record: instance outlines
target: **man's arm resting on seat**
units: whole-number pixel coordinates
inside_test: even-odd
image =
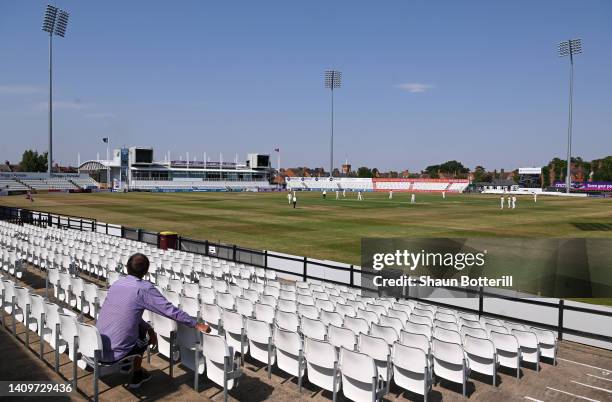
[[[161,294],[157,288],[153,287],[149,289],[139,291],[139,300],[142,305],[142,307],[155,313],[174,320],[187,326],[195,328],[203,332],[209,332],[210,330],[206,324],[198,324],[196,319],[174,305],[170,302]]]

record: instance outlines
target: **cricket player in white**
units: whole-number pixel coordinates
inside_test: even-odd
[[[502,209],[504,209],[505,199],[504,201],[504,197],[502,194],[501,198],[500,209],[504,210]]]
[[[339,191],[337,190],[335,191],[336,199],[337,201],[339,198]]]
[[[389,193],[389,199],[393,199],[393,190],[390,190]]]
[[[537,193],[534,192],[534,203],[537,203]]]
[[[516,200],[517,200],[516,196],[512,196],[512,209],[515,209],[516,207]]]
[[[509,210],[511,207],[511,197],[512,196],[508,195],[507,200],[507,206]]]
[[[347,197],[346,196],[346,191],[344,188],[342,192],[343,198]]]
[[[415,195],[414,192],[411,196],[411,204],[415,204],[416,200],[415,199]]]
[[[290,191],[287,195],[288,203],[290,205],[291,205],[292,199],[292,195]]]
[[[364,200],[363,199],[361,191],[359,191],[357,192],[358,200],[362,201],[360,200]]]
[[[445,191],[443,191],[442,194],[442,198],[445,199]]]

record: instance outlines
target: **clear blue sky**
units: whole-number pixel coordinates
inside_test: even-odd
[[[282,149],[282,166],[328,166],[330,95],[323,87],[323,71],[331,67],[343,71],[343,87],[336,92],[336,166],[347,156],[354,167],[365,165],[382,169],[419,169],[454,158],[471,168],[480,163],[491,169],[537,166],[566,152],[567,109],[569,62],[555,55],[558,41],[572,37],[582,37],[584,53],[576,58],[574,153],[589,159],[612,154],[612,1],[605,1],[415,1],[164,1],[57,1],[52,3],[71,12],[68,35],[55,40],[55,157],[62,163],[75,163],[79,151],[83,160],[106,152],[100,137],[109,136],[113,145],[152,145],[159,160],[168,149],[174,157],[188,152],[200,159],[205,151],[216,160],[221,151],[227,161],[237,152],[243,160],[247,152],[271,153],[276,146]],[[25,148],[47,150],[47,38],[40,28],[45,1],[0,0],[0,160],[17,161]]]

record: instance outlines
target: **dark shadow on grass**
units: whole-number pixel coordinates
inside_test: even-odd
[[[612,223],[592,223],[576,222],[572,222],[571,224],[578,229],[584,231],[612,231]]]

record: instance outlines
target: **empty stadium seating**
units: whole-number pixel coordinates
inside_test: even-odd
[[[23,184],[15,180],[9,179],[0,179],[0,190],[15,191],[27,191],[29,188]]]
[[[195,180],[191,181],[175,180],[132,180],[130,184],[130,190],[137,190],[147,191],[156,190],[165,190],[169,191],[174,190],[247,190],[268,189],[272,187],[267,181],[211,181]]]
[[[31,188],[35,190],[74,190],[79,188],[67,179],[66,178],[52,177],[51,178],[41,179],[22,179],[21,181],[25,184]]]
[[[517,370],[528,366],[538,371],[541,360],[556,361],[557,340],[551,331],[440,307],[420,301],[364,296],[359,289],[319,281],[293,282],[277,279],[274,272],[244,264],[176,250],[162,250],[147,244],[100,233],[12,224],[0,221],[0,261],[3,279],[0,283],[3,323],[10,319],[13,332],[16,322],[28,323],[27,330],[42,335],[56,355],[68,353],[74,368],[72,380],[76,386],[76,367],[91,366],[96,371],[95,380],[111,371],[130,372],[130,361],[126,360],[111,367],[101,365],[95,327],[81,324],[74,317],[84,314],[95,319],[107,290],[88,282],[87,278],[105,279],[110,286],[126,272],[125,264],[134,251],[149,255],[151,263],[147,277],[174,303],[198,319],[209,323],[213,328],[211,335],[200,335],[152,312],[145,316],[160,335],[160,351],[170,362],[170,377],[173,362],[180,360],[193,371],[196,390],[199,375],[204,375],[223,389],[225,396],[234,387],[239,387],[240,362],[247,356],[266,365],[270,376],[272,366],[297,378],[300,385],[304,378],[320,388],[355,399],[379,400],[389,389],[390,383],[427,397],[435,377],[461,384],[464,393],[468,377],[474,372],[491,376],[494,385],[498,365]],[[18,283],[27,262],[48,276],[49,285],[59,304],[45,302]]]

